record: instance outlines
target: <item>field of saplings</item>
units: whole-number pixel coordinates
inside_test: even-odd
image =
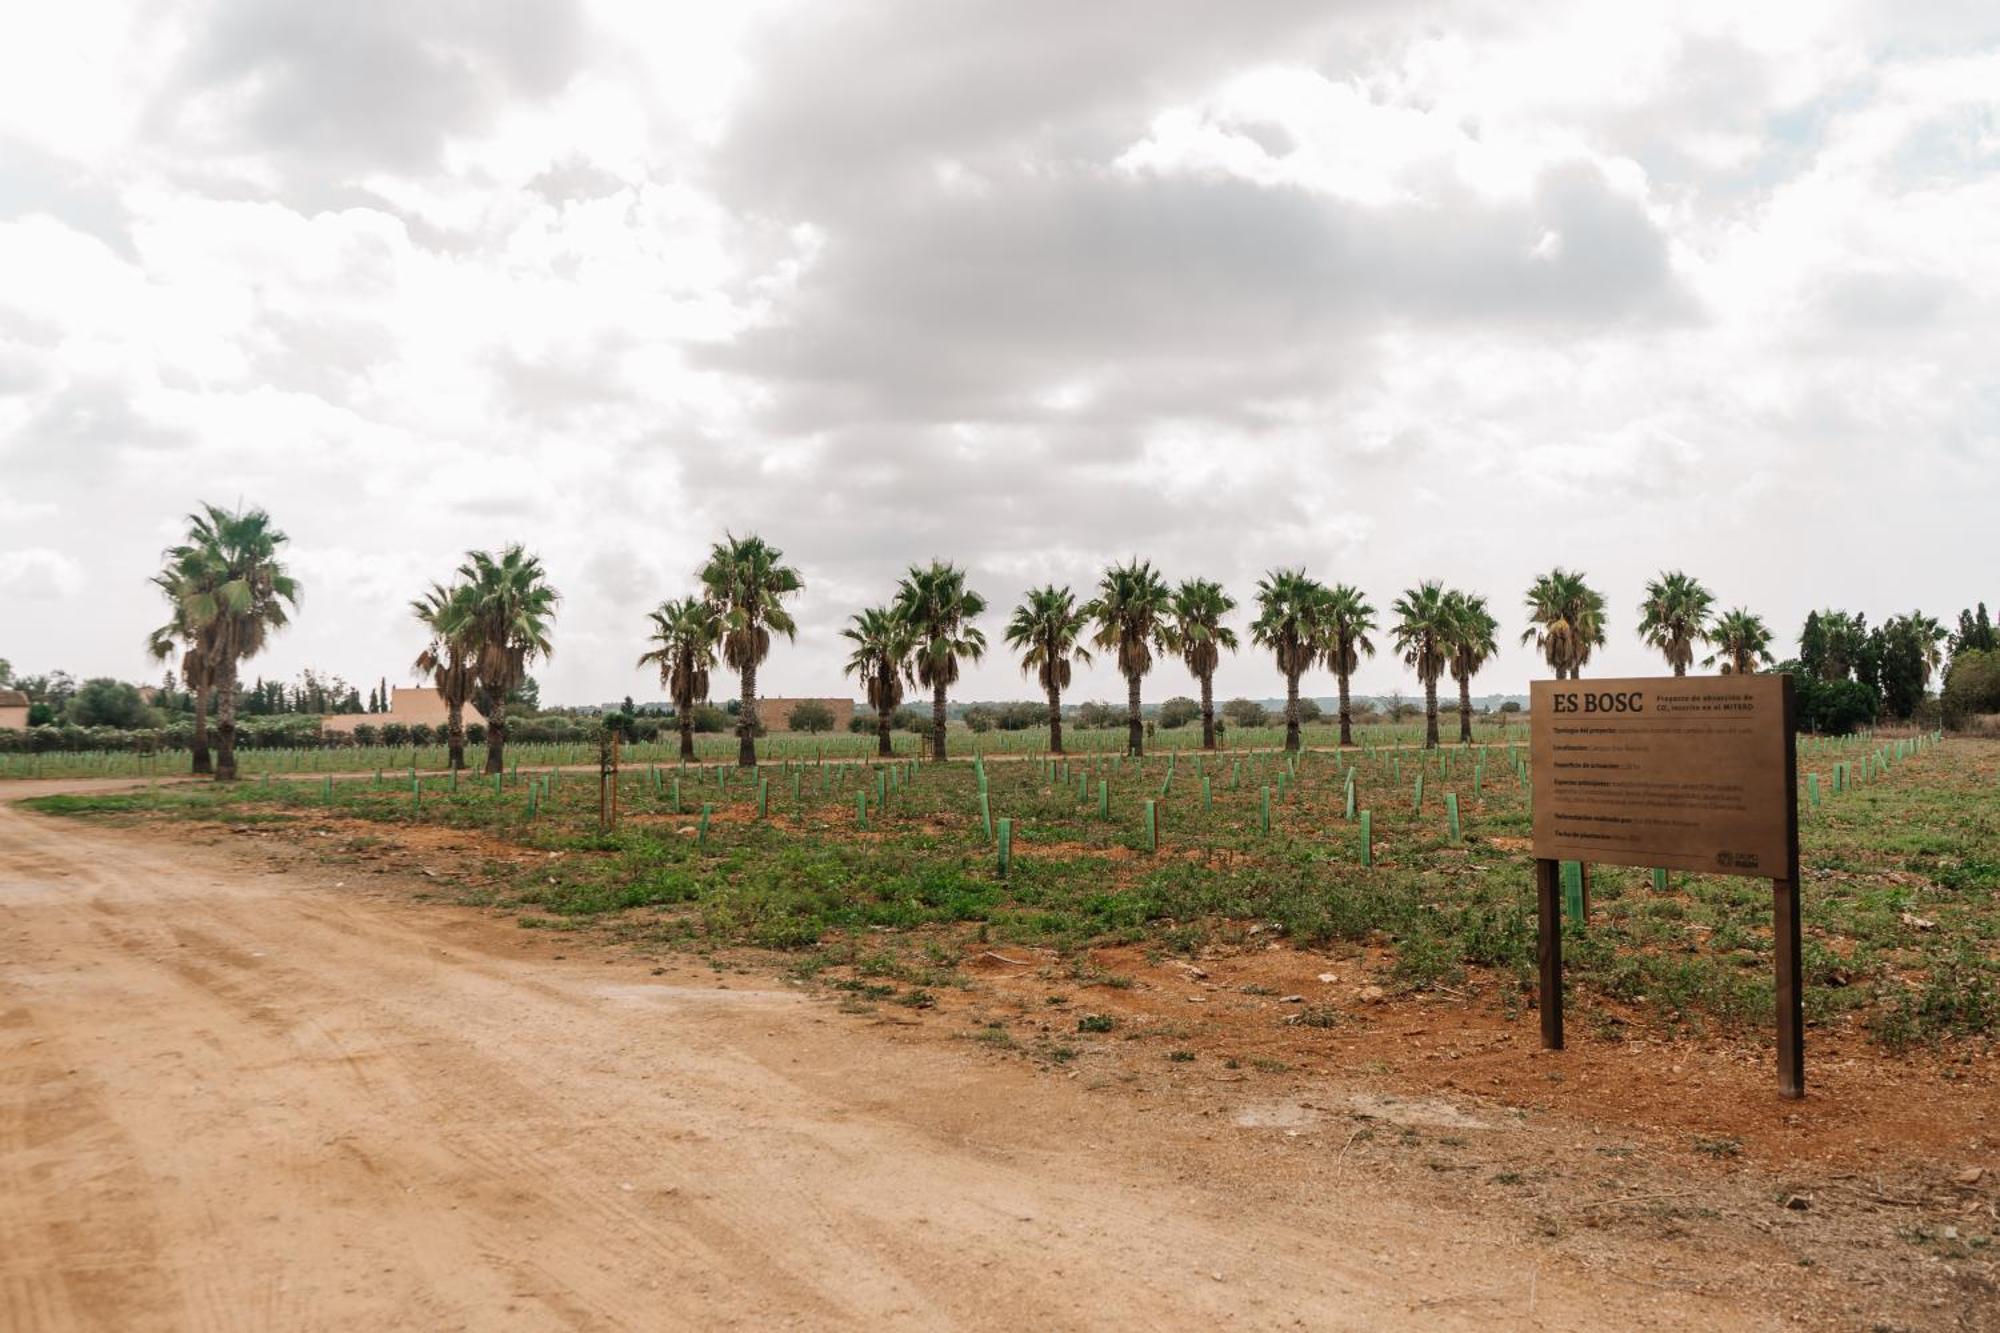
[[[1423,749],[1388,742],[1333,749],[1046,756],[993,754],[939,764],[904,755],[888,761],[800,755],[750,769],[623,754],[614,784],[592,766],[557,770],[521,766],[496,777],[389,768],[359,777],[264,776],[235,785],[165,782],[124,794],[41,798],[51,813],[320,829],[328,857],[358,856],[406,832],[440,826],[474,836],[446,877],[459,896],[514,912],[524,927],[574,929],[595,923],[661,947],[780,950],[794,970],[860,969],[878,997],[920,1006],[980,951],[1011,944],[1053,949],[1086,976],[1090,950],[1120,943],[1183,957],[1280,940],[1318,950],[1380,949],[1396,987],[1516,1010],[1532,1004],[1536,937],[1525,739]],[[1802,740],[1800,772],[1808,1022],[1852,1027],[1888,1046],[1992,1036],[2000,1024],[2000,746],[1927,737]],[[1573,1014],[1632,1016],[1678,1029],[1768,1025],[1773,1009],[1769,886],[1758,880],[1607,867],[1564,868],[1572,934],[1565,946]]]
[[[448,766],[448,751],[441,739],[420,744],[318,745],[307,747],[243,747],[236,752],[243,774],[335,774],[406,768],[441,770]],[[107,777],[174,778],[187,773],[189,757],[186,749],[163,749],[152,753],[101,749],[72,751],[0,752],[0,780]],[[758,754],[767,760],[810,762],[871,759],[877,754],[877,735],[868,733],[778,734],[758,739]],[[956,723],[949,734],[953,755],[976,748],[986,754],[1026,756],[1046,748],[1047,729],[997,730],[977,737]],[[508,741],[507,760],[524,768],[596,763],[595,741]],[[1077,754],[1115,754],[1125,749],[1127,734],[1122,718],[1116,727],[1066,729],[1067,747]],[[1378,746],[1421,744],[1425,729],[1419,721],[1357,723],[1353,731],[1358,742]],[[678,735],[667,728],[656,739],[624,745],[626,764],[678,763]],[[697,761],[734,763],[738,749],[737,735],[733,731],[696,733]],[[1283,724],[1231,729],[1229,746],[1248,750],[1276,748],[1284,742]],[[1199,725],[1157,730],[1148,743],[1149,751],[1197,750],[1202,742]],[[1526,744],[1525,717],[1509,725],[1483,717],[1476,723],[1481,736]],[[910,730],[892,732],[892,746],[897,756],[916,757],[927,751],[928,739]],[[1329,720],[1301,728],[1307,746],[1333,746],[1338,728]],[[484,760],[483,744],[468,745],[468,761],[476,765]]]

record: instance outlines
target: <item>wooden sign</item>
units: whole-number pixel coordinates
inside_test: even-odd
[[[1779,1095],[1805,1095],[1794,688],[1790,675],[1537,681],[1531,683],[1531,755],[1542,1044],[1549,1049],[1563,1048],[1561,866],[1566,862],[1615,864],[1771,879]]]
[[[1531,730],[1534,850],[1538,858],[1771,878],[1786,877],[1796,826],[1791,734],[1786,704],[1789,679],[1775,674],[1532,682]]]

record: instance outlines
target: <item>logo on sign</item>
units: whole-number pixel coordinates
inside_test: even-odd
[[[1561,714],[1597,714],[1602,713],[1631,714],[1644,712],[1644,691],[1613,692],[1609,691],[1597,692],[1581,691],[1556,693],[1553,698],[1554,712]]]
[[[1716,859],[1719,867],[1754,870],[1759,866],[1760,857],[1757,853],[1743,852],[1719,851]]]

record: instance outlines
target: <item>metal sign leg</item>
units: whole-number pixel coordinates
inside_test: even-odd
[[[1564,1046],[1561,937],[1562,929],[1562,904],[1559,863],[1555,860],[1537,859],[1535,869],[1538,903],[1538,939],[1539,993],[1542,1045],[1544,1049],[1559,1050]]]

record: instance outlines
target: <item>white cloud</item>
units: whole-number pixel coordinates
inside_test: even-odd
[[[0,593],[25,603],[60,603],[78,595],[86,586],[87,578],[81,562],[69,555],[44,546],[0,551]]]
[[[202,0],[139,7],[86,0],[24,17],[0,51],[0,572],[21,662],[137,676],[157,554],[196,499],[262,502],[293,535],[308,608],[259,668],[400,677],[413,649],[403,603],[471,547],[521,539],[543,552],[567,598],[547,695],[593,700],[651,688],[631,667],[646,603],[683,590],[706,543],[727,526],[762,529],[809,572],[801,642],[772,660],[773,689],[836,690],[835,626],[916,558],[962,558],[1001,612],[1032,581],[1091,582],[1104,561],[1136,552],[1249,595],[1264,568],[1293,562],[1367,588],[1381,607],[1421,576],[1469,584],[1510,616],[1530,575],[1556,561],[1589,569],[1623,618],[1654,568],[1685,565],[1788,630],[1813,603],[1949,614],[1977,597],[1999,473],[2000,17],[1875,4],[1577,3],[1320,6],[1300,0],[1117,0],[1087,8],[922,0],[857,7],[533,0],[448,23],[423,8]],[[1224,667],[1224,693],[1270,691],[1269,666],[1251,653]],[[1018,673],[996,656],[967,682],[970,694],[1019,692]],[[1891,512],[1913,520],[1888,552],[1853,537]],[[1481,686],[1517,689],[1533,664],[1510,647]],[[1645,669],[1645,651],[1621,635],[1606,669]],[[1366,690],[1409,684],[1386,658],[1364,669]],[[77,618],[61,603],[87,586],[102,614]],[[1079,692],[1115,693],[1101,668]]]

